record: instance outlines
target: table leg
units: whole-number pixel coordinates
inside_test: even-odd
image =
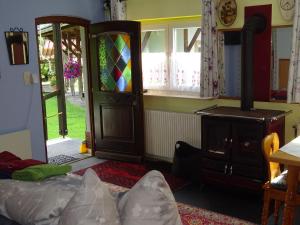
[[[285,205],[283,215],[283,225],[292,225],[294,220],[295,207],[296,203],[296,199],[298,184],[298,177],[299,169],[296,167],[292,166],[288,166],[287,185],[287,191],[285,201]]]

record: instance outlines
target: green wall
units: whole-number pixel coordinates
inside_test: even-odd
[[[160,18],[181,17],[190,16],[201,15],[201,0],[142,0],[127,0],[127,13],[129,21],[130,20],[155,19]],[[236,0],[238,9],[237,10],[237,18],[233,24],[228,27],[224,27],[219,21],[219,29],[227,29],[242,28],[244,21],[244,8],[247,6],[261,5],[272,4],[272,26],[292,25],[293,21],[286,21],[282,19],[279,8],[279,0]]]
[[[277,0],[241,0],[237,1],[237,17],[234,23],[229,27],[224,27],[220,22],[219,24],[219,28],[222,29],[227,29],[240,28],[243,26],[244,22],[244,9],[246,6],[263,5],[272,4],[272,26],[292,25],[292,21],[287,21],[283,20],[281,15],[280,12],[279,5],[279,1]]]
[[[160,18],[177,17],[188,16],[199,15],[201,10],[200,5],[201,0],[127,0],[127,16],[129,20],[151,19]]]
[[[153,1],[145,0],[127,0],[128,4],[128,19],[137,20],[174,17],[192,16],[199,15],[201,10],[199,5],[200,0],[151,0]],[[238,100],[213,99],[209,100],[190,98],[167,97],[153,96],[146,95],[144,98],[145,109],[179,112],[188,112],[192,113],[197,110],[205,108],[216,104],[220,106],[233,106],[240,107],[240,101]],[[300,106],[297,104],[292,104],[268,102],[255,102],[254,108],[281,110],[288,111],[292,110],[293,112],[286,116],[286,121],[285,138],[286,142],[290,141],[294,136],[293,125],[300,122]],[[244,14],[244,6],[257,5],[272,4],[272,24],[277,26],[282,25],[292,24],[292,21],[284,21],[281,16],[278,6],[278,1],[264,0],[242,0],[237,1],[238,7],[238,12],[237,19],[231,27],[226,27],[227,29],[238,28],[242,27]]]

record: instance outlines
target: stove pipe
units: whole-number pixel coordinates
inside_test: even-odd
[[[254,37],[255,34],[261,33],[265,30],[267,22],[265,17],[262,15],[254,15],[247,19],[243,27],[242,32],[242,56],[241,91],[241,111],[250,111],[253,107],[254,96],[253,91],[253,73],[254,65],[253,61]]]

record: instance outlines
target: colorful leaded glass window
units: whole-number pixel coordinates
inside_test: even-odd
[[[98,51],[100,75],[100,90],[103,91],[128,92],[132,92],[132,76],[131,63],[130,40],[130,35],[126,33],[106,33],[99,36],[98,43]]]

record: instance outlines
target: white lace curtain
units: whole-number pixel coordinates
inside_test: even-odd
[[[164,53],[143,53],[143,80],[144,88],[148,89],[171,90],[178,91],[199,92],[200,82],[200,53],[177,53],[172,54],[170,73],[167,62],[168,56]]]
[[[115,20],[125,20],[127,19],[127,15],[126,10],[127,10],[126,5],[126,0],[104,0],[104,5],[105,19],[106,21]]]
[[[201,69],[200,92],[200,97],[216,97],[220,95],[224,92],[224,38],[222,32],[217,32],[216,9],[216,0],[202,0],[202,7],[201,46]]]
[[[291,102],[300,103],[300,0],[296,0],[295,3],[295,11],[293,27],[293,35],[292,50],[291,54],[289,71],[288,92],[288,102],[291,103]]]

